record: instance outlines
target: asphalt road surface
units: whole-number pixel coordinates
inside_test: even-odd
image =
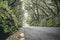
[[[55,26],[55,28],[51,27],[23,27],[25,34],[25,40],[60,40],[60,28],[56,28]]]

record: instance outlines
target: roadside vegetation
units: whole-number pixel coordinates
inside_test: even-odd
[[[17,32],[18,28],[22,27],[22,23],[23,13],[21,7],[21,3],[23,3],[19,0],[0,0],[0,40],[4,40],[6,38],[11,34],[13,34],[16,30]]]

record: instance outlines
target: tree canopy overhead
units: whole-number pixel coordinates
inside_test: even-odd
[[[30,13],[27,13],[31,16],[30,17],[29,21],[27,21],[32,27],[33,25],[36,26],[49,26],[49,27],[53,26],[54,27],[59,26],[60,22],[59,19],[60,21],[59,17],[60,18],[59,14],[60,16],[60,10],[59,12],[60,8],[60,1],[58,0],[28,0],[30,1],[27,0],[25,3],[26,8],[25,6],[26,10]]]

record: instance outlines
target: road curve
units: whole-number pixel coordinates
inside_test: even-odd
[[[50,27],[23,27],[25,35],[25,40],[60,40],[60,28],[54,27],[56,28]]]

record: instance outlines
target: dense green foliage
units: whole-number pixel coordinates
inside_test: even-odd
[[[12,4],[10,3],[11,5],[9,5],[9,2],[12,2],[12,1],[7,1],[7,0],[5,0],[3,1],[3,0],[0,0],[0,40],[4,40],[4,38],[6,38],[6,36],[8,36],[10,33],[12,33],[18,30],[18,28],[22,27],[22,19],[21,18],[23,18],[23,14],[21,9],[21,7],[19,8],[17,7],[16,6],[19,6],[19,5],[17,5],[16,3]],[[20,3],[20,6],[21,6],[21,1],[20,2],[18,1],[19,3],[18,4]],[[15,5],[14,7],[13,5]],[[18,18],[17,15],[18,15]],[[19,11],[17,12],[17,11]],[[11,5],[12,5],[12,6]],[[16,7],[16,8],[15,7]],[[20,11],[21,10],[21,11]],[[21,15],[22,15],[22,16]]]
[[[32,26],[44,26],[47,27],[45,26],[49,27],[53,27],[51,26],[56,27],[58,27],[56,26],[60,27],[60,1],[58,0],[29,0],[31,1],[26,0],[25,5],[26,5],[26,9],[28,12],[30,16],[29,18],[31,19],[27,20],[28,23]]]

